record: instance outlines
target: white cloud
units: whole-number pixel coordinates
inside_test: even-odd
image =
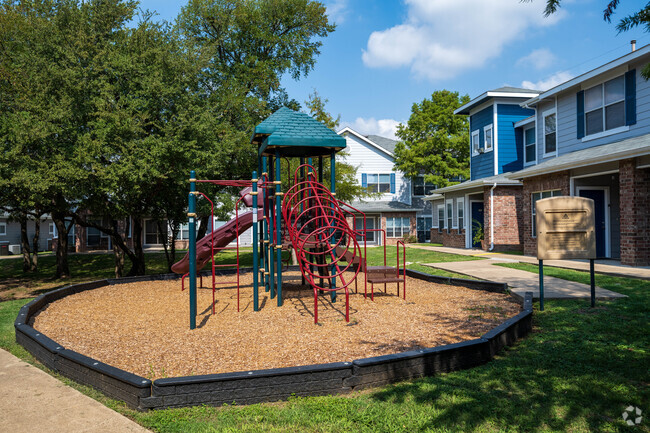
[[[378,120],[373,117],[366,119],[359,117],[353,122],[342,122],[342,127],[348,126],[354,130],[364,135],[377,135],[391,139],[398,140],[395,134],[397,127],[401,122],[391,119],[380,119]]]
[[[522,37],[530,29],[553,25],[565,15],[562,11],[544,19],[543,12],[545,2],[541,1],[522,3],[518,0],[405,0],[408,11],[407,17],[403,23],[388,29],[373,32],[368,39],[367,49],[363,51],[362,58],[367,67],[410,67],[411,71],[417,76],[434,80],[452,77],[466,69],[482,67],[486,61],[499,55],[507,44]]]
[[[326,3],[327,14],[330,22],[333,22],[337,24],[340,24],[344,22],[348,13],[348,0],[333,0]]]
[[[573,78],[573,75],[566,71],[562,71],[556,73],[549,77],[536,82],[524,81],[520,84],[522,88],[545,91],[565,82]]]
[[[556,57],[550,50],[545,48],[533,50],[530,54],[521,58],[516,62],[516,66],[523,67],[532,67],[539,70],[544,69],[549,67],[556,61]]]

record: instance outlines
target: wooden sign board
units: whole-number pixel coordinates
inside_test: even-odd
[[[562,196],[538,200],[535,204],[537,240],[537,256],[538,260],[555,259],[594,259],[596,255],[594,204],[593,200],[587,198]]]

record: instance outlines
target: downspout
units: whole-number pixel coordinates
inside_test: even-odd
[[[494,200],[493,202],[494,197],[493,192],[497,185],[496,181],[491,188],[490,191],[490,233],[491,241],[489,251],[493,251],[494,247],[494,205],[493,207]]]

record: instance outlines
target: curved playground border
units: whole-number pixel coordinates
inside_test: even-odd
[[[109,396],[123,401],[132,409],[143,410],[198,405],[249,404],[284,400],[291,396],[310,396],[340,394],[445,372],[470,368],[489,362],[502,349],[528,334],[532,328],[532,293],[528,292],[524,298],[522,312],[510,318],[477,339],[441,346],[343,362],[251,371],[158,379],[153,381],[98,361],[64,347],[28,325],[31,317],[51,303],[69,295],[110,285],[130,282],[177,279],[176,273],[159,275],[103,280],[68,286],[43,294],[22,307],[14,324],[17,342],[48,368],[79,383],[90,386]],[[508,284],[434,276],[407,269],[407,276],[431,282],[452,284],[474,289],[504,293]]]

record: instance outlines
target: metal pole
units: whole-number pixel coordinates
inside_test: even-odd
[[[252,229],[253,251],[253,281],[254,311],[259,311],[258,298],[258,280],[259,274],[258,247],[258,190],[257,186],[258,180],[257,175],[257,171],[254,171],[252,177],[253,216],[252,214],[253,221]]]
[[[262,259],[264,270],[263,278],[266,292],[270,292],[270,284],[271,278],[268,257],[269,259],[269,229],[270,231],[269,221],[267,217],[268,209],[267,196],[268,184],[262,188],[261,192],[263,196],[263,211],[264,217],[262,235],[262,247],[263,255]],[[262,165],[262,173],[266,175],[266,181],[270,179],[267,172],[268,166],[267,157],[261,157]]]
[[[590,259],[590,274],[591,296],[591,307],[594,308],[595,306],[595,272],[594,259]]]
[[[274,224],[276,224],[275,215],[273,211],[272,197],[268,204],[269,230],[269,253],[268,257],[270,272],[269,280],[270,286],[270,299],[274,299],[275,295],[276,282],[275,273],[275,237]],[[277,162],[272,155],[268,157],[269,163],[269,179],[272,185],[275,180],[275,166]]]
[[[281,225],[282,221],[281,216],[281,186],[280,182],[281,178],[281,161],[280,150],[276,148],[276,196],[276,220],[277,242],[276,248],[277,260],[276,284],[277,290],[277,305],[282,307],[282,244]]]
[[[539,260],[539,281],[540,303],[540,311],[544,311],[544,290],[543,269],[543,260]]]
[[[331,187],[330,190],[333,196],[336,197],[336,183],[335,179],[336,175],[335,164],[335,153],[336,152],[332,151],[330,157],[330,183]],[[336,291],[331,291],[331,301],[335,303],[337,295]],[[322,157],[319,157],[319,166],[322,172]],[[335,211],[334,207],[334,203],[332,203],[332,216],[334,216]],[[333,283],[333,288],[337,287],[336,286],[336,279],[332,279]],[[335,271],[334,266],[332,267],[332,274]]]
[[[197,299],[196,274],[196,224],[195,220],[196,216],[196,199],[195,195],[196,189],[196,174],[193,169],[190,174],[190,188],[188,208],[189,228],[189,275],[190,321],[190,330],[196,329]]]

